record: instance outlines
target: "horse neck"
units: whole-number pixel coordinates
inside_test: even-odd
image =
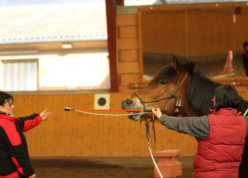
[[[191,116],[199,116],[199,114],[192,108],[190,104],[187,100],[186,97],[186,93],[187,87],[189,83],[190,79],[190,77],[188,77],[185,81],[178,93],[178,97],[180,98],[182,103],[182,107],[180,109],[180,115],[184,117]]]
[[[197,111],[196,112],[188,101],[187,102],[186,95],[186,89],[185,87],[184,91],[179,94],[179,96],[181,99],[182,104],[182,108],[180,110],[180,115],[184,117],[191,116],[200,116],[200,115]]]
[[[183,109],[181,113],[182,116],[187,117],[195,116],[199,116],[201,115],[188,104],[183,108]]]

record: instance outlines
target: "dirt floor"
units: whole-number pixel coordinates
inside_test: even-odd
[[[67,159],[60,158],[52,159],[32,159],[32,163],[38,178],[150,178],[154,177],[154,167],[152,161],[150,157],[146,157],[118,158],[99,158]],[[192,157],[180,157],[178,160],[182,163],[183,167],[183,175],[179,178],[193,178],[192,169]]]

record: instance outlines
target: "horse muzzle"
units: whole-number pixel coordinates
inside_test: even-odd
[[[140,101],[134,98],[127,98],[127,99],[122,101],[121,104],[122,109],[131,110],[142,110],[144,109],[142,104],[139,102]],[[129,112],[130,116],[129,114],[128,118],[135,121],[138,121],[140,118],[144,113],[140,112]]]

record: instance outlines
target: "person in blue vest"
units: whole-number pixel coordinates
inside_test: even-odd
[[[159,108],[153,108],[152,110],[154,115],[160,122],[168,128],[178,132],[191,135],[197,138],[198,142],[198,147],[196,155],[194,157],[194,174],[196,178],[238,178],[239,166],[242,160],[242,156],[246,138],[248,135],[247,129],[248,117],[244,116],[244,118],[237,110],[237,109],[241,101],[241,99],[237,91],[234,87],[227,85],[223,85],[216,88],[213,103],[215,107],[207,116],[195,117],[175,117],[162,114]]]
[[[23,132],[27,131],[33,128],[38,125],[43,121],[47,120],[51,113],[45,110],[39,114],[34,114],[26,117],[22,117],[18,118],[14,117],[14,101],[13,96],[5,92],[0,91],[0,178],[35,178],[36,175],[30,161],[26,140]]]

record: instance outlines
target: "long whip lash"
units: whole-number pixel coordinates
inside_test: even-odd
[[[151,113],[153,111],[151,110],[133,110],[117,109],[79,109],[81,110],[77,109],[74,109],[69,107],[65,107],[64,110],[65,111],[74,111],[86,114],[93,115],[110,116],[121,116],[138,115],[147,113]],[[133,112],[135,113],[123,114],[104,114],[100,113],[90,112],[88,111],[120,111]],[[164,110],[161,110],[162,113],[166,113],[168,111]]]

